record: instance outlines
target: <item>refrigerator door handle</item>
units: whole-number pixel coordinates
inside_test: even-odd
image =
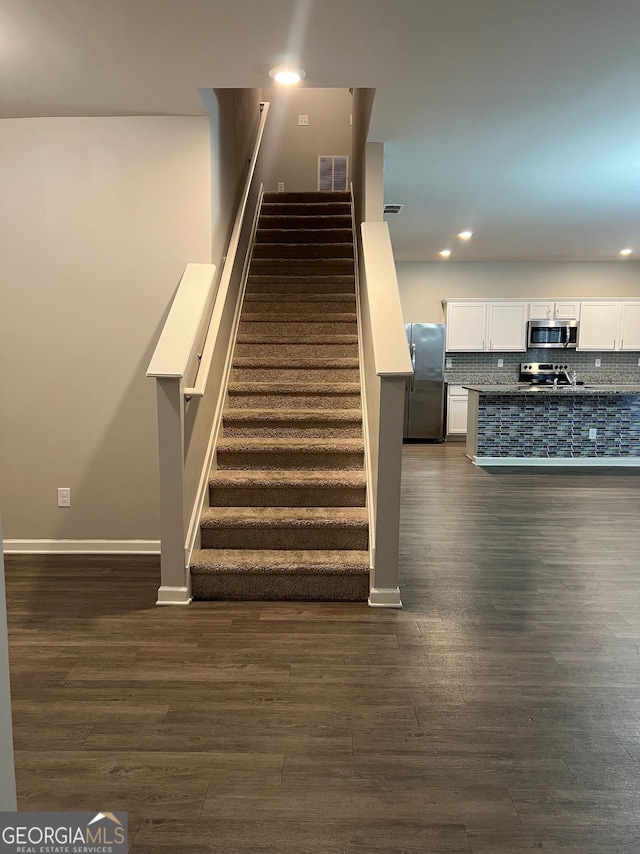
[[[416,344],[412,342],[411,347],[411,360],[413,372],[411,378],[410,386],[412,393],[414,390],[415,377],[416,363]]]

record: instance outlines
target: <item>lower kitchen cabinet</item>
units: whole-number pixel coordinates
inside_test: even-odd
[[[460,386],[449,385],[448,389],[447,404],[447,424],[446,435],[466,435],[467,427],[468,391]]]

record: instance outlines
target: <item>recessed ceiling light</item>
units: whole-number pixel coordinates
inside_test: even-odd
[[[300,68],[279,66],[274,68],[269,71],[269,75],[277,82],[283,85],[293,85],[298,83],[306,76],[306,72]]]
[[[628,255],[632,254],[633,250],[630,248],[626,248],[621,250],[620,249],[620,254],[624,256],[628,256]]]
[[[439,255],[444,258],[449,258],[453,252],[449,249],[444,249],[439,252]]]
[[[461,232],[457,235],[460,239],[464,240],[468,240],[472,237],[473,233],[472,231],[466,230]]]

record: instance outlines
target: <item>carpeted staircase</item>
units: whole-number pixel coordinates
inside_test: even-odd
[[[334,193],[269,193],[264,195],[242,311],[223,421],[223,434],[217,445],[217,467],[210,479],[210,506],[201,517],[201,550],[194,552],[191,563],[192,591],[195,599],[296,600],[366,600],[369,590],[368,524],[359,372],[350,194]]]

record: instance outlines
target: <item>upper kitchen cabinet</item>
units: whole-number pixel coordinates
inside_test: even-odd
[[[522,302],[515,302],[511,303],[502,302],[488,304],[487,349],[494,351],[526,351],[526,324],[528,309],[528,303]]]
[[[618,349],[625,350],[629,350],[640,351],[640,302],[623,302],[621,309],[620,344]]]
[[[452,302],[447,304],[446,313],[446,350],[451,351],[482,351],[486,349],[486,334],[487,302]]]
[[[529,319],[533,320],[540,319],[544,320],[548,319],[569,320],[578,319],[580,312],[580,301],[541,301],[529,303]]]
[[[599,351],[616,350],[619,343],[620,333],[621,302],[597,302],[581,303],[580,322],[578,340],[578,350],[590,350]]]

